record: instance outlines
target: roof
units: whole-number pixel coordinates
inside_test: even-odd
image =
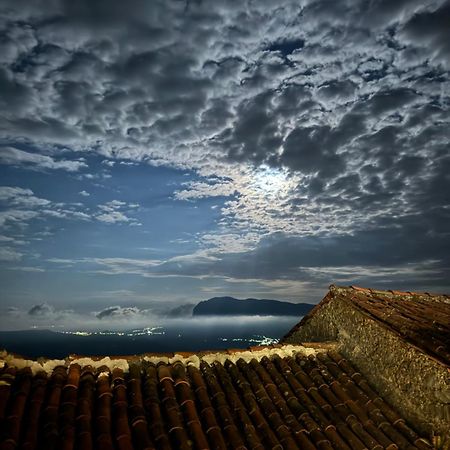
[[[400,416],[371,388],[363,376],[333,349],[321,350],[289,346],[258,348],[252,352],[226,353],[205,356],[185,355],[170,359],[147,357],[131,360],[112,360],[107,368],[101,359],[83,367],[81,359],[34,365],[25,362],[20,369],[13,365],[20,360],[7,360],[0,373],[0,414],[2,450],[39,448],[64,450],[83,449],[113,450],[190,449],[290,449],[323,450],[431,449],[430,445],[410,428]]]
[[[352,286],[348,287],[337,287],[332,285],[328,293],[323,300],[306,315],[284,338],[284,340],[305,324],[327,304],[337,298],[349,301],[351,305],[383,326],[394,332],[407,342],[441,363],[450,366],[450,297],[446,295],[434,295],[427,293],[421,293],[392,291],[383,291]]]

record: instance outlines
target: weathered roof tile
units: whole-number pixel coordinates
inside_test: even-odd
[[[48,378],[42,371],[33,376],[29,369],[16,370],[5,366],[1,373],[0,400],[4,413],[0,448],[4,450],[22,448],[26,450],[43,449],[83,450],[88,449],[110,450],[233,449],[281,449],[332,450],[431,449],[430,445],[413,430],[373,389],[343,356],[332,350],[308,356],[298,353],[287,357],[281,353],[255,358],[235,358],[233,362],[225,357],[212,362],[201,361],[199,368],[181,361],[154,364],[146,361],[130,363],[127,374],[120,367],[95,369],[74,364],[67,367],[56,367]]]

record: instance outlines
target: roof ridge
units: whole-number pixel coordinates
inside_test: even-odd
[[[450,301],[450,295],[441,293],[420,292],[408,291],[403,291],[391,289],[383,290],[381,289],[367,288],[355,285],[345,286],[339,286],[332,284],[329,286],[329,290],[334,293],[339,293],[353,291],[375,295],[386,295],[398,297],[410,296],[413,297],[413,296],[426,297],[432,299],[441,299],[446,301]]]
[[[130,364],[146,362],[156,364],[172,364],[179,362],[187,366],[192,365],[198,368],[201,362],[223,362],[227,360],[234,362],[241,358],[249,361],[254,359],[258,361],[264,357],[272,357],[276,355],[283,357],[300,353],[306,356],[317,354],[320,350],[319,346],[309,347],[301,345],[283,344],[276,344],[271,346],[257,347],[250,347],[246,349],[228,349],[223,351],[189,352],[182,352],[167,354],[150,353],[131,356],[126,358],[120,357],[101,356],[77,357],[77,355],[70,355],[64,359],[53,359],[39,358],[35,360],[25,358],[6,352],[0,356],[0,368],[7,366],[19,369],[30,368],[33,374],[41,372],[51,373],[57,366],[69,367],[76,364],[82,367],[90,367],[102,371],[119,368],[127,372]]]

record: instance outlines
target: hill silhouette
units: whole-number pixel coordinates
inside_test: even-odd
[[[250,298],[243,300],[225,296],[227,297],[215,297],[198,303],[193,310],[193,316],[206,315],[245,315],[249,316],[253,315],[272,316],[302,316],[308,313],[315,305],[304,303],[294,303],[282,301],[265,299],[258,299]]]

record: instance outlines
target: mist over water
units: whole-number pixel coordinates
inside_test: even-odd
[[[72,322],[72,327],[67,323],[46,327],[43,322],[40,327],[25,330],[0,332],[0,346],[8,351],[35,358],[41,356],[52,358],[62,358],[70,354],[89,355],[129,355],[143,353],[193,351],[233,348],[245,348],[252,345],[264,345],[277,342],[302,317],[268,316],[201,316],[203,317],[159,318],[147,319],[144,327],[142,320],[113,320],[103,321],[98,319],[82,323]]]

